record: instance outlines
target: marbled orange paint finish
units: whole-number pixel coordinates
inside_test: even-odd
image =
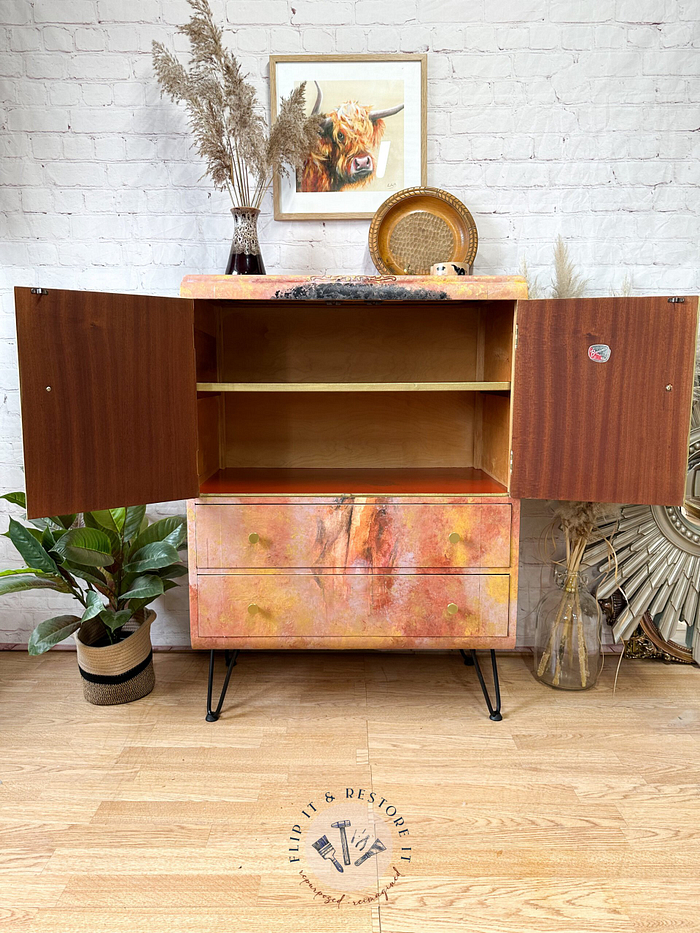
[[[257,276],[189,275],[183,279],[180,288],[180,295],[184,298],[258,300],[274,299],[282,295],[312,284],[327,284],[332,283],[382,286],[393,285],[409,291],[428,291],[444,294],[447,300],[514,300],[527,298],[527,284],[521,276],[347,276]]]
[[[200,568],[214,569],[241,568],[288,568],[341,569],[345,572],[371,572],[396,568],[496,568],[510,566],[511,505],[506,503],[458,505],[405,503],[394,497],[360,497],[344,496],[327,505],[288,504],[283,507],[249,504],[197,504],[197,561]],[[459,541],[450,541],[450,535],[459,535]],[[248,539],[251,534],[258,537],[252,542]]]
[[[270,647],[322,647],[332,638],[335,647],[376,647],[378,642],[395,646],[399,642],[417,645],[430,640],[503,637],[508,635],[509,582],[508,575],[341,575],[315,574],[290,576],[279,574],[208,574],[200,577],[198,598],[200,615],[199,635],[205,638],[225,636],[234,646],[266,644]],[[458,607],[451,614],[448,606]]]
[[[515,639],[519,502],[501,497],[383,497],[250,497],[205,498],[188,503],[190,554],[192,647],[299,648],[513,647]],[[449,543],[449,533],[458,530],[461,542]],[[261,538],[252,544],[247,538],[252,532]]]

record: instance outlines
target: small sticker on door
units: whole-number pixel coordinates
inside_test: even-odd
[[[608,361],[610,357],[611,351],[610,346],[603,344],[594,344],[589,347],[588,354],[589,359],[595,362],[604,363]]]

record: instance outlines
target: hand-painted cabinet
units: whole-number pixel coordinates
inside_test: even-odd
[[[177,299],[19,287],[16,298],[28,513],[31,517],[182,498],[188,501],[192,642],[194,647],[292,648],[510,647],[515,641],[520,497],[677,504],[683,501],[695,347],[697,298],[663,297],[529,301],[521,277],[320,278],[188,276]]]

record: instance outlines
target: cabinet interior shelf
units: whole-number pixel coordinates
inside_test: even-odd
[[[219,470],[200,484],[200,495],[246,495],[265,494],[278,495],[409,494],[442,495],[448,494],[465,495],[507,495],[506,487],[480,469],[468,468],[293,468],[289,469],[271,468],[226,468]]]
[[[433,391],[484,392],[509,391],[511,387],[510,381],[465,381],[463,382],[329,382],[276,382],[272,383],[260,382],[247,383],[233,382],[197,382],[197,392],[374,392],[402,392]]]

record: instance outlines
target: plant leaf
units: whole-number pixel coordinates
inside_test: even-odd
[[[157,571],[159,576],[164,579],[169,579],[184,576],[188,573],[188,569],[184,564],[178,563]]]
[[[146,509],[146,505],[141,506],[131,506],[126,509],[126,518],[124,523],[123,536],[126,541],[131,541],[140,531],[142,521],[144,520]]]
[[[28,647],[29,654],[34,655],[42,654],[54,645],[68,637],[80,627],[81,621],[76,615],[61,615],[41,622],[35,629],[30,637]]]
[[[33,568],[23,567],[25,568],[11,568],[0,572],[0,577],[4,577],[19,574],[34,574],[38,576],[44,576],[43,572]]]
[[[110,542],[110,551],[112,555],[116,555],[120,553],[122,548],[122,542],[119,533],[112,528],[106,527],[98,522],[93,513],[84,513],[85,526],[97,530],[106,535]]]
[[[125,573],[141,573],[145,571],[164,568],[178,561],[179,557],[177,550],[170,544],[161,541],[148,544],[132,555],[129,562],[124,568]]]
[[[76,513],[73,514],[50,516],[50,521],[56,525],[66,530],[70,529],[76,518]]]
[[[62,568],[73,576],[77,577],[97,587],[101,591],[109,585],[107,580],[99,568],[93,567],[88,568],[75,565],[69,562],[62,564]]]
[[[133,613],[131,609],[124,609],[116,611],[109,609],[103,609],[98,615],[106,627],[113,633],[129,621]]]
[[[26,509],[26,493],[18,491],[16,492],[11,492],[0,496],[0,499],[3,499],[22,508]]]
[[[48,526],[45,528],[41,538],[41,545],[47,552],[51,550],[55,544],[55,539],[51,530]]]
[[[11,518],[9,530],[9,536],[12,542],[28,566],[49,573],[57,573],[57,565],[34,535],[32,531]]]
[[[57,548],[71,561],[85,566],[100,567],[110,566],[115,560],[111,552],[111,544],[110,539],[104,531],[88,527],[80,527],[66,532],[57,544]]]
[[[182,515],[169,516],[153,523],[140,533],[133,545],[132,551],[136,552],[146,545],[158,541],[162,541],[170,537],[175,531],[184,540],[186,532],[186,516]],[[172,539],[167,542],[176,547]]]
[[[162,579],[157,575],[144,574],[136,578],[133,582],[129,590],[119,596],[120,601],[131,599],[149,599],[161,595],[164,591]]]
[[[121,535],[126,515],[126,508],[116,508],[118,509],[100,510],[94,511],[90,513],[101,528],[103,528]]]
[[[174,547],[179,550],[187,546],[187,528],[186,524],[177,529],[176,529],[167,536],[163,541],[170,544]]]
[[[86,597],[87,606],[82,616],[81,621],[84,622],[99,615],[106,608],[95,591],[89,590]]]
[[[0,581],[0,596],[16,592],[20,592],[40,588],[46,588],[61,592],[69,593],[70,589],[62,578],[48,575],[29,576],[25,575],[27,571],[20,571],[14,576],[8,576]]]

